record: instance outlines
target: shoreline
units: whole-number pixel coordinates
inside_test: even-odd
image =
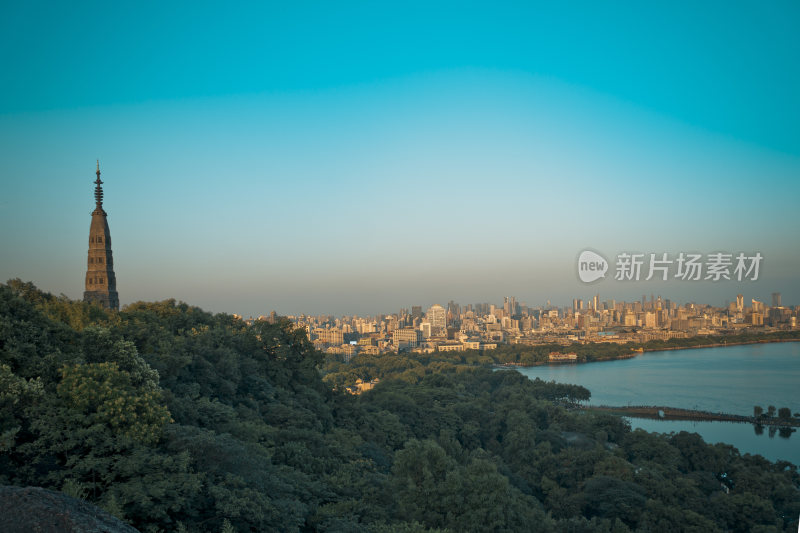
[[[622,355],[615,357],[607,357],[584,361],[562,362],[556,362],[544,361],[531,364],[509,363],[495,363],[491,365],[493,368],[500,369],[525,368],[540,366],[558,366],[574,364],[585,364],[621,360],[634,358],[647,353],[682,350],[713,348],[720,347],[737,346],[757,344],[765,344],[795,342],[800,342],[800,338],[795,339],[765,339],[746,341],[702,344],[693,346],[676,346],[646,349],[638,349],[631,353]]]
[[[757,418],[753,416],[741,415],[677,408],[665,406],[598,406],[586,405],[578,408],[582,410],[610,413],[629,417],[662,420],[707,421],[712,421],[746,423],[763,426],[788,427],[800,427],[800,419],[795,418],[784,420],[773,418]]]
[[[796,339],[776,339],[772,340],[766,339],[758,340],[723,343],[718,343],[704,344],[693,346],[685,346],[667,347],[643,350],[642,352],[636,352],[634,356],[644,353],[666,351],[680,350],[695,349],[708,348],[732,346],[759,344],[766,344],[790,342],[800,342],[800,338]]]

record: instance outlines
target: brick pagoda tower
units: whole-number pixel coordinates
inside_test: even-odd
[[[95,191],[96,207],[92,213],[89,239],[88,262],[85,284],[84,302],[96,303],[106,309],[119,310],[119,300],[116,288],[116,280],[113,268],[113,262],[110,232],[107,220],[107,214],[102,207],[103,193],[98,160],[96,173],[97,177]]]

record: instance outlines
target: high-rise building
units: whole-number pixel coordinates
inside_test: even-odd
[[[461,306],[457,303],[452,300],[451,299],[448,303],[447,312],[455,317],[458,317],[461,313]]]
[[[781,293],[779,292],[776,292],[772,293],[772,307],[781,307]]]
[[[516,314],[516,308],[517,306],[515,297],[504,297],[504,305],[503,309],[506,316],[511,316]]]
[[[89,239],[88,262],[85,284],[84,301],[97,304],[107,309],[119,310],[119,299],[116,287],[116,280],[113,268],[113,261],[110,232],[107,220],[107,214],[102,207],[103,199],[102,181],[100,179],[99,161],[98,160],[96,173],[97,177],[95,191],[96,207],[92,213]]]
[[[742,294],[737,294],[736,301],[736,307],[739,312],[743,311],[744,307],[744,298]]]
[[[423,337],[427,339],[431,337],[431,326],[430,322],[422,322],[419,327],[419,329],[421,332]]]
[[[446,313],[445,308],[438,304],[435,304],[429,308],[426,317],[426,321],[430,323],[433,334],[438,335],[446,328]]]

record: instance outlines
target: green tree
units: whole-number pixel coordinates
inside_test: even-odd
[[[103,426],[111,429],[112,433],[120,434],[145,444],[155,443],[160,438],[164,425],[171,420],[169,412],[161,402],[161,391],[151,389],[149,383],[138,389],[134,387],[131,373],[119,369],[117,362],[93,363],[65,366],[62,370],[62,379],[57,388],[58,393],[66,402],[67,407],[80,413],[83,417],[85,426]]]
[[[392,470],[394,488],[396,496],[398,517],[403,521],[418,521],[430,527],[445,527],[447,510],[442,506],[447,473],[455,468],[456,464],[436,442],[431,440],[420,441],[413,439],[406,443],[404,449],[397,452]]]
[[[450,530],[467,532],[502,531],[519,531],[530,530],[535,523],[537,531],[547,531],[551,526],[541,509],[541,504],[534,498],[523,494],[509,483],[509,478],[498,473],[496,465],[486,459],[478,457],[471,460],[465,467],[461,467],[449,472],[442,493],[442,507],[446,514],[445,526]]]
[[[589,480],[583,489],[584,501],[584,509],[588,516],[599,516],[605,518],[618,518],[630,526],[635,526],[644,509],[647,499],[642,488],[636,484],[606,476],[597,476]]]

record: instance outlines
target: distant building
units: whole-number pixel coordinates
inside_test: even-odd
[[[324,328],[314,328],[313,333],[318,341],[324,344],[332,346],[339,346],[344,343],[343,332],[338,328],[332,328],[328,329]]]
[[[356,345],[352,344],[343,344],[342,347],[343,362],[349,362],[354,356],[358,354],[360,348]]]
[[[503,309],[506,316],[511,316],[516,314],[516,301],[514,297],[504,297],[504,307]]]
[[[430,322],[422,322],[420,325],[419,330],[421,331],[423,338],[428,338],[432,335]]]
[[[399,350],[407,350],[415,348],[419,345],[422,337],[422,332],[416,329],[410,328],[401,328],[392,332],[393,345]]]
[[[779,292],[776,292],[772,293],[772,307],[781,307],[781,293]]]
[[[446,311],[441,305],[435,304],[428,309],[425,320],[431,324],[432,334],[436,335],[441,333],[446,327]]]
[[[88,258],[88,266],[85,279],[84,301],[97,304],[106,309],[119,310],[119,299],[116,287],[116,279],[113,267],[113,261],[110,232],[107,220],[107,214],[102,207],[103,199],[102,181],[100,179],[99,161],[97,162],[95,195],[96,207],[92,213],[92,218],[90,228]]]
[[[278,321],[278,317],[276,311],[272,310],[269,316],[263,315],[259,315],[256,320],[258,321],[265,322],[272,324],[274,324]]]
[[[440,352],[461,351],[465,351],[466,347],[463,343],[455,343],[449,342],[447,343],[438,344],[437,347]]]
[[[365,391],[370,390],[374,388],[376,384],[380,382],[378,378],[368,381],[364,381],[360,378],[356,380],[356,381],[354,386],[346,388],[352,394],[360,394]]]
[[[573,362],[577,361],[577,353],[569,353],[551,352],[549,355],[549,362]]]

